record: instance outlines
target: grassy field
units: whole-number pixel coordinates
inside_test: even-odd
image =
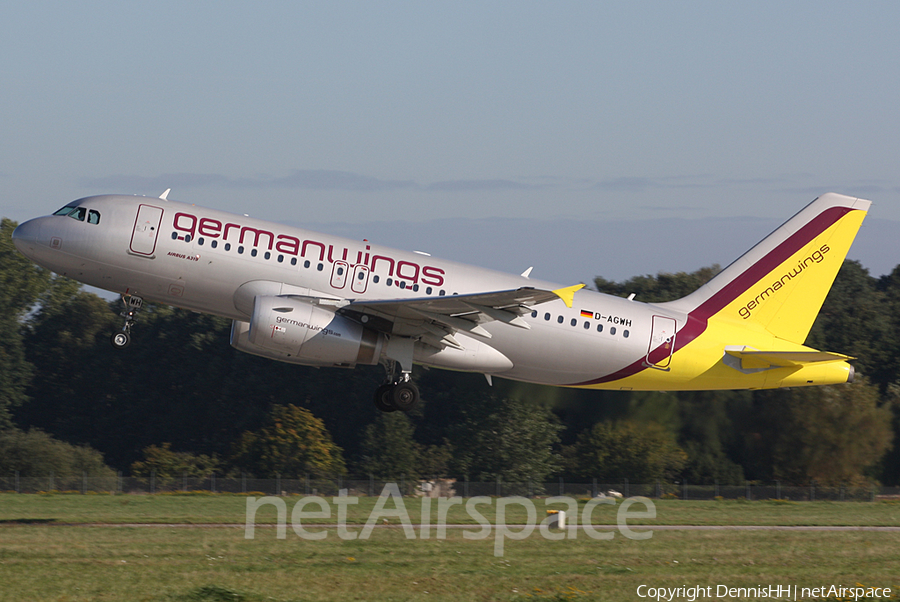
[[[220,523],[245,524],[247,502],[244,496],[223,494],[127,495],[30,494],[0,494],[0,523],[20,521],[71,523]],[[900,526],[900,500],[868,502],[796,502],[772,500],[756,501],[689,501],[653,500],[657,515],[655,519],[629,520],[629,524],[660,525],[745,525]],[[376,497],[360,497],[357,504],[348,506],[348,523],[364,524],[376,503]],[[593,513],[593,524],[616,524],[617,506],[598,506]],[[470,524],[476,522],[461,504],[450,508],[447,517],[450,524]],[[421,523],[421,500],[404,497],[404,504],[413,523]],[[276,522],[276,512],[273,506],[263,506],[257,514],[257,523]],[[508,522],[525,521],[525,509],[516,504],[507,509]],[[538,499],[534,501],[538,514],[550,508],[561,509],[560,505],[545,506],[544,500]],[[289,515],[300,497],[288,496],[283,499]],[[493,506],[479,505],[479,511],[493,522]],[[431,503],[432,522],[437,519],[437,500]],[[335,510],[330,519],[321,519],[314,522],[336,523]],[[581,499],[578,507],[583,508],[585,500]],[[634,511],[644,510],[640,505]]]
[[[0,600],[145,600],[149,601],[298,600],[639,600],[637,586],[674,587],[689,585],[742,587],[795,584],[806,587],[862,584],[900,589],[900,536],[897,532],[695,531],[656,531],[648,541],[630,540],[617,533],[610,541],[596,541],[580,532],[574,540],[550,541],[535,534],[521,541],[505,540],[503,557],[494,556],[494,536],[481,540],[464,539],[462,529],[449,530],[446,539],[405,539],[403,529],[376,529],[369,540],[340,540],[332,527],[321,541],[302,540],[289,529],[285,539],[277,539],[275,529],[258,529],[254,539],[244,539],[245,498],[236,496],[88,496],[58,495],[0,495]],[[900,504],[885,502],[866,503],[692,502],[659,500],[654,524],[833,525],[900,525]],[[207,528],[59,526],[82,522],[232,523],[236,526]],[[364,523],[375,500],[362,498],[347,522]],[[594,522],[615,522],[614,508],[597,508]],[[418,501],[405,499],[412,521],[418,522]],[[486,505],[481,513],[492,519]],[[287,499],[289,512],[295,500]],[[265,520],[274,521],[274,511]]]

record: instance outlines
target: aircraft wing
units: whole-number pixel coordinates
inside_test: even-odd
[[[469,294],[422,298],[354,301],[341,305],[339,312],[356,316],[369,326],[382,331],[401,336],[415,337],[438,348],[448,346],[462,348],[452,335],[460,331],[486,338],[491,338],[491,334],[480,325],[497,320],[518,328],[529,329],[529,325],[521,316],[532,311],[532,306],[558,299],[571,306],[573,294],[585,285],[577,285],[553,291],[526,287],[516,289]]]

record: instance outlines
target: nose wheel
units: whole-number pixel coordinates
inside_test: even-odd
[[[117,349],[123,349],[129,346],[131,342],[131,328],[135,322],[137,312],[141,309],[143,302],[142,298],[132,295],[123,295],[122,301],[125,306],[125,310],[119,314],[126,319],[121,331],[115,333],[111,336],[110,341],[113,347]]]
[[[110,341],[113,347],[117,349],[123,349],[129,346],[131,341],[130,333],[123,330],[124,331],[117,332],[112,335]]]

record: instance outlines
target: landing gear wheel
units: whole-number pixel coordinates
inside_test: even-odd
[[[376,391],[374,400],[377,408],[383,412],[403,411],[407,412],[416,406],[420,398],[418,388],[411,382],[411,369],[403,370],[399,362],[392,359],[385,359],[381,362],[386,372],[386,383],[380,386]]]
[[[406,381],[394,385],[391,394],[393,405],[396,409],[407,412],[413,408],[419,402],[419,392],[417,388],[412,382]]]
[[[125,322],[121,331],[114,333],[111,337],[110,341],[113,347],[120,350],[128,347],[131,341],[130,331],[135,321],[137,312],[143,306],[143,299],[135,295],[123,295],[122,299],[125,309],[119,316],[125,318]]]
[[[377,388],[374,397],[374,402],[377,409],[383,412],[395,412],[398,408],[393,405],[392,396],[393,385],[389,384],[384,384]]]
[[[121,331],[113,334],[111,337],[110,341],[113,347],[117,349],[123,349],[129,346],[131,339],[130,334],[125,331]]]

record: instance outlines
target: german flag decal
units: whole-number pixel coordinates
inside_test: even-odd
[[[583,317],[589,318],[593,318],[594,316],[593,312],[585,310],[581,310],[580,314],[582,318]]]

